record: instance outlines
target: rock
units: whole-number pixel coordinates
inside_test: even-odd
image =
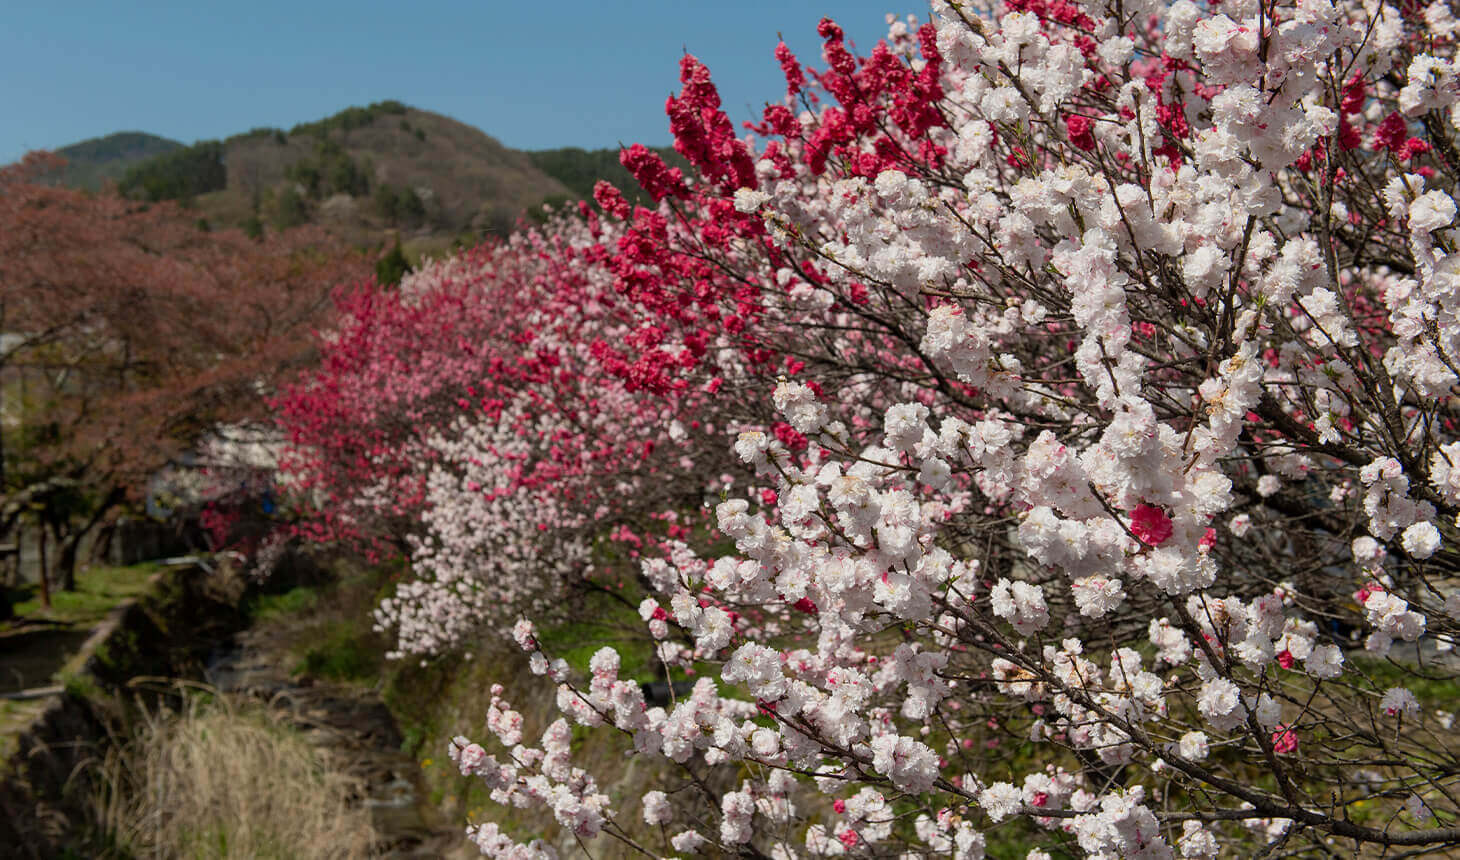
[[[279,712],[283,719],[304,733],[314,745],[335,753],[346,772],[361,779],[367,787],[360,803],[369,809],[385,841],[381,856],[397,858],[471,856],[476,852],[464,852],[464,827],[447,827],[424,800],[419,765],[401,750],[403,739],[395,720],[377,692],[309,677],[295,678],[288,673],[293,658],[275,650],[274,636],[256,629],[241,634],[233,646],[215,653],[206,670],[207,681],[222,692],[254,698]]]

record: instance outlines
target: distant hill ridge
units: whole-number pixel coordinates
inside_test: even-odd
[[[637,200],[638,186],[618,161],[618,149],[585,150],[576,147],[524,153],[507,147],[480,130],[454,119],[393,101],[382,101],[363,107],[349,107],[329,117],[289,128],[256,128],[220,141],[201,141],[190,146],[143,132],[120,132],[57,149],[69,162],[55,180],[67,185],[93,189],[113,180],[123,194],[145,200],[179,200],[199,211],[200,223],[242,227],[252,232],[316,222],[363,245],[376,245],[392,231],[416,237],[456,237],[507,232],[521,216],[539,213],[543,203],[555,205],[591,196],[593,184],[605,178]],[[684,163],[671,149],[658,150],[674,164]]]
[[[61,184],[96,191],[107,181],[118,181],[129,168],[140,162],[185,147],[180,142],[138,131],[125,131],[83,141],[60,148],[55,152],[67,159],[67,165],[55,179]]]

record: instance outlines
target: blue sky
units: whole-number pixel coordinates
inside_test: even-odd
[[[779,69],[772,56],[779,31],[803,60],[821,64],[815,25],[824,14],[835,18],[864,53],[885,33],[886,12],[927,14],[920,0],[683,0],[537,0],[474,0],[383,3],[297,0],[137,2],[16,3],[0,31],[0,93],[6,94],[8,122],[0,126],[0,163],[11,162],[30,149],[51,148],[120,130],[140,130],[188,142],[223,137],[259,126],[288,127],[356,105],[392,98],[475,125],[509,145],[523,149],[670,142],[662,105],[678,87],[678,60],[685,49],[709,64],[732,120],[741,121],[784,92]]]

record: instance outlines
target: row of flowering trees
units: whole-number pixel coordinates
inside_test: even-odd
[[[1456,516],[1460,503],[1460,265],[1452,194],[1460,168],[1456,21],[1447,5],[1316,0],[935,2],[928,23],[897,21],[868,57],[854,56],[834,22],[822,22],[824,71],[810,71],[779,45],[787,89],[740,138],[703,66],[688,55],[667,115],[690,176],[635,146],[622,159],[659,205],[635,209],[604,185],[589,208],[413,275],[396,294],[360,293],[324,346],[325,364],[279,403],[296,445],[295,470],[329,501],[322,531],[397,541],[417,572],[377,613],[405,656],[426,657],[510,628],[537,673],[557,684],[562,719],[528,739],[504,689],[493,689],[487,725],[505,752],[460,737],[450,752],[504,804],[547,806],[573,839],[616,839],[625,853],[982,857],[1019,820],[1028,857],[1213,857],[1250,849],[1304,856],[1415,856],[1460,846],[1460,760],[1440,693],[1453,689],[1460,595]],[[542,645],[533,622],[599,562],[594,543],[609,537],[636,546],[643,627],[666,671],[698,677],[687,696],[656,707],[605,647],[582,678]],[[572,761],[572,724],[612,727],[681,776],[643,798],[618,798]],[[493,857],[551,857],[554,847],[480,824],[470,834]],[[994,729],[1020,748],[996,760],[970,741]]]

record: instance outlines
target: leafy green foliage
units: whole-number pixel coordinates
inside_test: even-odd
[[[387,100],[364,107],[351,106],[323,120],[297,125],[289,131],[289,135],[308,134],[323,137],[332,131],[346,132],[373,124],[378,117],[389,115],[398,115],[406,113],[407,106],[396,100]]]
[[[373,199],[374,210],[394,226],[416,227],[424,222],[427,214],[424,202],[414,188],[398,188],[384,183],[376,188]]]
[[[320,589],[310,586],[299,586],[281,594],[261,594],[250,601],[249,614],[257,623],[280,617],[301,613],[314,608],[319,601]]]
[[[382,671],[382,658],[379,641],[370,636],[367,628],[347,620],[337,620],[327,625],[316,643],[307,650],[302,660],[292,668],[294,673],[342,681],[376,679]]]
[[[273,223],[275,227],[281,230],[299,226],[309,221],[309,213],[304,198],[292,187],[284,187],[276,197]]]
[[[376,281],[382,285],[398,285],[405,274],[410,271],[411,267],[401,248],[398,236],[391,250],[376,264]]]
[[[564,194],[553,194],[544,198],[539,206],[527,210],[526,217],[533,223],[539,225],[546,224],[553,212],[560,210],[568,204],[573,202],[579,198],[572,195]]]
[[[325,138],[316,143],[316,153],[314,159],[304,159],[285,168],[285,177],[303,186],[309,198],[316,199],[340,193],[361,197],[369,192],[369,170],[355,161],[336,140]]]
[[[612,596],[613,585],[604,585],[601,590],[586,592],[582,597],[582,605],[558,623],[543,625],[538,632],[538,638],[547,653],[565,659],[574,671],[587,673],[593,655],[603,647],[610,646],[619,651],[621,659],[621,677],[643,682],[663,680],[663,667],[654,654],[652,643],[646,638],[625,637],[625,633],[635,633],[635,622],[640,622],[632,601],[639,596],[636,592],[628,592],[629,604]]]
[[[56,150],[56,154],[66,159],[66,165],[51,175],[50,179],[60,185],[87,190],[99,190],[107,180],[119,180],[130,167],[148,159],[184,148],[182,143],[142,132],[120,132],[83,141]]]
[[[125,196],[152,201],[189,199],[198,195],[225,188],[227,175],[223,160],[224,145],[217,141],[205,141],[186,148],[154,157],[129,169],[118,184],[119,191]]]
[[[225,146],[237,142],[255,139],[273,139],[276,143],[283,144],[287,142],[286,133],[281,129],[270,127],[256,127],[246,132],[229,137],[224,141]]]
[[[535,151],[527,153],[534,166],[561,182],[579,199],[591,199],[594,186],[600,180],[608,181],[620,190],[631,203],[652,206],[652,200],[640,187],[630,172],[619,163],[619,149],[586,150],[574,147],[560,149]],[[661,156],[670,167],[688,168],[688,162],[669,146],[652,149]]]
[[[58,149],[57,153],[72,162],[107,162],[142,156],[153,156],[181,149],[183,145],[175,141],[142,132],[119,132],[107,136],[89,139]]]

